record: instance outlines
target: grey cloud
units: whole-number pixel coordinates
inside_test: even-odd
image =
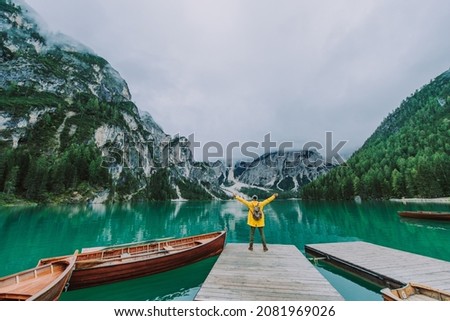
[[[128,83],[134,100],[140,108],[149,111],[167,133],[187,135],[193,133],[204,143],[211,140],[222,142],[253,140],[260,142],[268,131],[278,140],[301,142],[323,139],[327,130],[333,130],[337,139],[346,139],[353,148],[360,147],[386,115],[399,105],[403,99],[449,67],[450,49],[445,32],[449,27],[450,2],[443,0],[358,1],[354,0],[295,1],[227,0],[208,1],[136,0],[126,2],[117,0],[27,0],[29,4],[41,15],[51,29],[65,33],[85,44],[104,57],[118,70]]]

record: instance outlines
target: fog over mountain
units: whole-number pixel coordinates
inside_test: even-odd
[[[335,143],[346,139],[345,152],[352,151],[363,144],[385,117],[399,105],[403,99],[449,67],[450,43],[443,39],[443,32],[449,29],[450,2],[443,0],[422,1],[418,0],[320,1],[290,0],[278,2],[264,0],[172,1],[134,0],[130,2],[115,0],[26,0],[46,21],[49,30],[62,32],[86,45],[110,62],[127,81],[134,101],[140,108],[148,111],[168,134],[193,135],[203,145],[212,141],[221,143],[225,147],[231,142],[261,142],[268,132],[276,143],[291,142],[300,150],[307,141],[325,143],[325,131],[332,131]]]
[[[219,160],[197,161],[194,156],[195,148],[202,145],[193,138],[167,134],[149,112],[143,111],[133,102],[127,82],[110,63],[79,42],[62,34],[49,31],[31,8],[19,1],[1,0],[0,5],[0,26],[2,27],[0,49],[0,192],[1,199],[12,201],[17,197],[40,202],[89,202],[126,201],[136,199],[164,200],[169,199],[225,199],[235,192],[252,194],[256,192],[268,193],[274,190],[285,193],[287,197],[296,196],[302,186],[328,171],[332,165],[315,151],[270,152],[270,147],[277,147],[267,134],[264,141],[269,148],[261,158],[255,150],[251,152],[254,162],[226,163]],[[215,143],[210,146],[220,150],[222,145]],[[221,156],[206,150],[206,155]],[[256,146],[244,143],[244,148]],[[321,164],[311,167],[318,159]]]

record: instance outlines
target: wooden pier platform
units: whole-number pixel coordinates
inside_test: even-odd
[[[213,267],[194,300],[201,301],[231,301],[235,300],[252,301],[289,301],[307,301],[311,300],[332,301],[344,300],[343,298],[294,245],[277,245],[269,244],[269,252],[263,252],[262,246],[256,244],[253,251],[248,250],[248,244],[228,243]]]
[[[450,292],[450,262],[445,261],[403,251],[364,242],[343,242],[339,243],[310,244],[305,246],[306,253],[316,257],[322,258],[330,263],[360,276],[379,285],[394,288],[400,287],[410,282],[422,283],[430,286],[434,288]]]

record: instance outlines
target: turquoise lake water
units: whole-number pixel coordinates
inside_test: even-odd
[[[35,266],[40,258],[70,254],[76,249],[133,242],[164,237],[180,237],[224,229],[228,230],[227,242],[248,243],[249,228],[246,224],[247,212],[244,206],[236,201],[209,201],[205,202],[155,202],[120,205],[51,206],[0,208],[0,276],[11,274]],[[295,200],[277,200],[265,207],[266,221],[265,233],[268,243],[277,244],[293,244],[304,254],[304,244],[352,241],[360,240],[440,259],[450,261],[450,223],[399,218],[396,211],[404,209],[450,211],[450,205],[426,204],[407,204],[387,202],[307,202]],[[60,300],[101,300],[105,301],[120,300],[192,300],[218,258],[214,257],[189,266],[156,275],[108,285],[63,293]],[[347,300],[363,300],[368,301],[381,300],[379,293],[380,288],[327,265],[315,266]],[[255,250],[262,250],[261,245],[256,243]],[[256,233],[255,242],[259,241],[260,234]]]

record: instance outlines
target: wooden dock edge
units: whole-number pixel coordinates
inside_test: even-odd
[[[370,270],[334,256],[328,254],[308,245],[305,245],[305,252],[310,255],[316,258],[322,258],[326,262],[338,268],[342,269],[351,273],[359,277],[381,286],[386,287],[393,288],[397,288],[405,286],[406,284],[398,280],[394,279],[382,274],[376,273]]]
[[[262,247],[258,247],[253,251],[248,251],[248,243],[228,243],[219,257],[194,299],[194,301],[315,301],[338,301],[345,300],[342,296],[300,251],[296,246],[283,244],[270,244],[268,252],[263,252]]]

